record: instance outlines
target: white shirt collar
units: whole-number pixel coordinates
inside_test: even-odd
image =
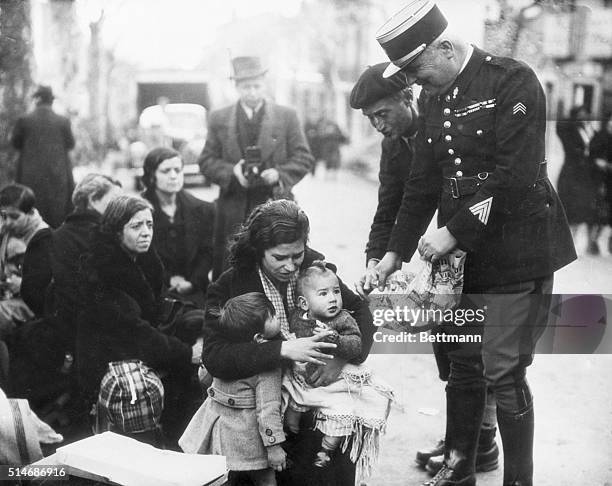
[[[469,44],[465,60],[464,61],[459,72],[460,75],[461,73],[462,72],[463,72],[472,56],[474,51],[474,47],[470,44]]]
[[[260,110],[264,103],[263,99],[262,101],[259,102],[257,106],[253,109],[249,107],[241,101],[240,100],[240,104],[246,114],[248,119],[251,120],[256,113]]]

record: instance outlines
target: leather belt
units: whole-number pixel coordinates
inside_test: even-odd
[[[462,177],[445,177],[443,182],[442,189],[445,194],[451,195],[454,199],[458,199],[462,197],[476,193],[493,172],[479,172],[476,176]],[[547,178],[547,163],[545,161],[540,163],[536,181],[542,180]]]

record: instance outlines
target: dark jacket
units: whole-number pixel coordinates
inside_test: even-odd
[[[489,286],[530,280],[549,275],[575,259],[576,255],[563,208],[555,191],[542,169],[545,156],[546,101],[543,90],[535,74],[527,65],[509,58],[491,56],[476,48],[465,69],[445,95],[424,100],[417,137],[414,164],[406,186],[397,222],[390,239],[389,250],[399,253],[405,261],[410,259],[434,212],[438,209],[438,226],[445,226],[458,241],[458,246],[467,252],[464,292],[485,289]],[[473,177],[485,173],[490,173],[472,193],[455,199],[449,191],[453,178]]]
[[[22,275],[22,281],[20,293],[24,301],[37,317],[47,314],[47,301],[50,297],[51,289],[48,287],[52,280],[50,260],[52,241],[52,230],[49,228],[44,228],[36,233],[29,242],[24,257]]]
[[[404,185],[409,175],[414,154],[413,139],[409,138],[408,142],[402,138],[396,139],[385,137],[382,143],[382,150],[380,162],[379,175],[378,205],[373,220],[366,249],[366,262],[373,258],[380,260],[384,256],[403,196]]]
[[[177,338],[166,335],[157,329],[162,308],[160,295],[162,290],[163,270],[159,258],[153,250],[141,255],[134,261],[115,243],[107,241],[104,237],[98,236],[91,253],[80,272],[80,277],[83,283],[83,306],[77,319],[76,363],[80,383],[89,394],[95,392],[109,362],[128,359],[139,359],[158,371],[184,371],[187,375],[191,362],[191,348]]]
[[[68,151],[74,148],[75,142],[68,119],[53,112],[51,106],[39,106],[32,112],[18,119],[13,131],[11,140],[13,147],[20,151],[20,155],[17,165],[16,182],[29,186],[34,192],[36,196],[36,206],[46,222],[54,228],[59,226],[71,209],[71,197],[74,186],[71,164],[68,155]]]
[[[583,122],[576,120],[559,120],[556,126],[556,131],[564,149],[564,161],[560,172],[557,186],[559,195],[564,207],[570,224],[591,223],[596,223],[596,193],[597,187],[594,170],[589,157],[588,145],[581,134],[581,128]]]
[[[213,234],[215,214],[214,204],[197,199],[187,191],[183,190],[177,194],[177,213],[180,212],[184,230],[184,241],[182,247],[185,253],[181,260],[185,263],[179,274],[194,285],[194,290],[203,296],[209,282],[208,275],[212,267],[213,257]],[[167,248],[166,241],[168,235],[158,231],[159,221],[163,216],[156,197],[150,193],[143,194],[154,206],[154,225],[156,229],[153,236],[153,243],[166,269],[165,276],[165,283],[169,284],[169,278],[175,274],[168,271],[171,266],[169,262],[175,262],[179,259],[177,255],[168,254],[165,250]]]
[[[223,273],[221,277],[209,286],[206,302],[206,317],[203,356],[203,362],[210,373],[216,377],[227,380],[244,378],[265,371],[273,370],[281,365],[280,349],[282,341],[270,341],[262,344],[230,342],[212,329],[218,318],[218,312],[228,299],[250,292],[264,292],[257,270],[240,272],[233,267]],[[374,327],[371,314],[366,303],[360,299],[340,281],[344,309],[351,311],[361,330],[362,340],[361,354],[352,362],[361,363],[366,359],[373,342]],[[307,249],[302,265],[305,269],[315,260],[324,260],[323,255],[311,249]]]
[[[246,218],[253,207],[271,199],[292,198],[291,189],[310,171],[313,161],[296,113],[293,109],[266,101],[257,145],[261,148],[261,159],[266,168],[276,168],[280,175],[280,182],[275,186],[259,186],[247,189],[243,188],[233,174],[233,168],[243,157],[238,138],[237,119],[237,104],[210,113],[208,134],[205,146],[199,160],[201,170],[208,180],[220,186],[220,193],[217,202],[217,217],[215,225],[214,272],[213,278],[217,278],[227,266],[226,240]]]

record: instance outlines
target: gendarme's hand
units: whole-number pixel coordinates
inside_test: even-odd
[[[447,254],[451,251],[456,248],[458,242],[455,237],[451,234],[445,226],[422,236],[417,247],[422,259],[434,262],[438,260],[443,256]]]

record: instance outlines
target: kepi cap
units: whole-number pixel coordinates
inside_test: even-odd
[[[350,93],[350,106],[354,109],[363,109],[375,103],[380,100],[397,93],[409,86],[406,77],[399,73],[397,75],[384,78],[383,73],[389,64],[385,62],[370,66],[362,73]]]
[[[444,32],[448,24],[446,19],[433,0],[412,0],[409,4],[391,17],[377,32],[376,39],[385,51],[391,62],[383,73],[383,77],[391,76],[405,67],[424,51],[427,46]]]
[[[232,74],[231,79],[238,81],[240,80],[258,77],[263,75],[268,71],[262,65],[259,57],[253,56],[243,56],[232,59],[233,76]]]

